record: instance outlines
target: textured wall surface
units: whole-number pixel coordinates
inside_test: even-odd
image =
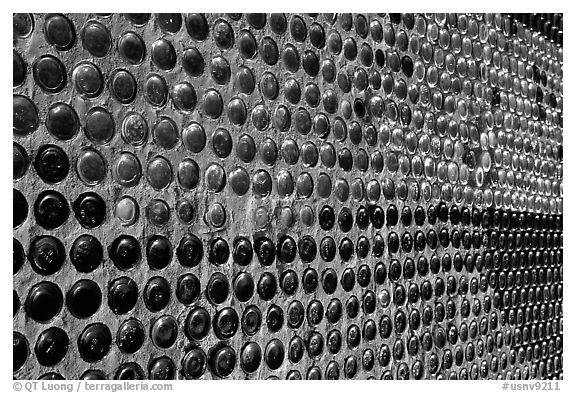
[[[561,14],[492,14],[14,14],[13,60],[14,378],[130,378],[431,379],[562,378],[563,252],[562,212],[563,194],[563,31]]]

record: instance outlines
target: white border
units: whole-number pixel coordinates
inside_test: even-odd
[[[12,40],[11,12],[92,12],[97,11],[120,12],[172,12],[176,11],[213,12],[233,11],[246,12],[317,12],[327,10],[331,12],[377,12],[384,11],[409,12],[564,12],[564,71],[564,92],[575,92],[574,76],[576,72],[565,64],[574,65],[574,51],[576,39],[571,23],[576,21],[574,10],[576,3],[569,4],[558,1],[500,1],[486,0],[473,2],[469,1],[426,1],[422,0],[402,1],[367,0],[346,2],[298,0],[280,1],[251,0],[245,1],[231,0],[203,1],[159,1],[141,0],[132,4],[126,1],[112,0],[85,1],[71,0],[45,1],[29,0],[23,2],[3,0],[0,27],[3,47],[0,53],[9,54],[9,46]],[[341,381],[335,382],[325,381],[307,382],[277,381],[173,381],[173,392],[188,392],[203,389],[228,391],[232,393],[251,393],[273,389],[279,393],[294,393],[296,388],[318,392],[319,389],[327,388],[334,392],[364,389],[410,392],[415,392],[424,389],[434,391],[464,393],[504,392],[501,381]],[[570,108],[574,108],[573,93],[566,93],[564,97],[564,127],[567,131],[564,135],[565,158],[564,172],[569,180],[564,185],[566,198],[564,202],[565,244],[569,244],[576,239],[576,203],[575,191],[576,186],[576,159],[570,153],[572,148],[576,148],[575,122]],[[564,247],[564,381],[560,381],[560,390],[576,392],[575,379],[571,372],[574,368],[575,338],[572,334],[574,327],[574,303],[575,289],[571,285],[571,277],[576,277],[574,265],[576,248]],[[1,201],[0,206],[12,206],[8,185],[11,180],[12,155],[10,149],[12,136],[8,120],[12,118],[10,88],[12,71],[9,64],[4,61],[1,66],[2,72],[1,118],[5,120],[0,133],[2,151],[0,155],[1,183],[7,186],[0,195]],[[14,382],[12,378],[12,349],[8,339],[12,332],[12,306],[7,303],[1,315],[2,356],[0,356],[0,368],[2,375],[0,386],[8,391],[14,391]],[[9,225],[12,220],[6,216],[0,234],[1,249],[4,255],[3,270],[0,276],[1,299],[8,302],[11,298],[12,280],[10,257],[12,244],[12,229]],[[7,215],[9,209],[3,209],[2,214]]]

